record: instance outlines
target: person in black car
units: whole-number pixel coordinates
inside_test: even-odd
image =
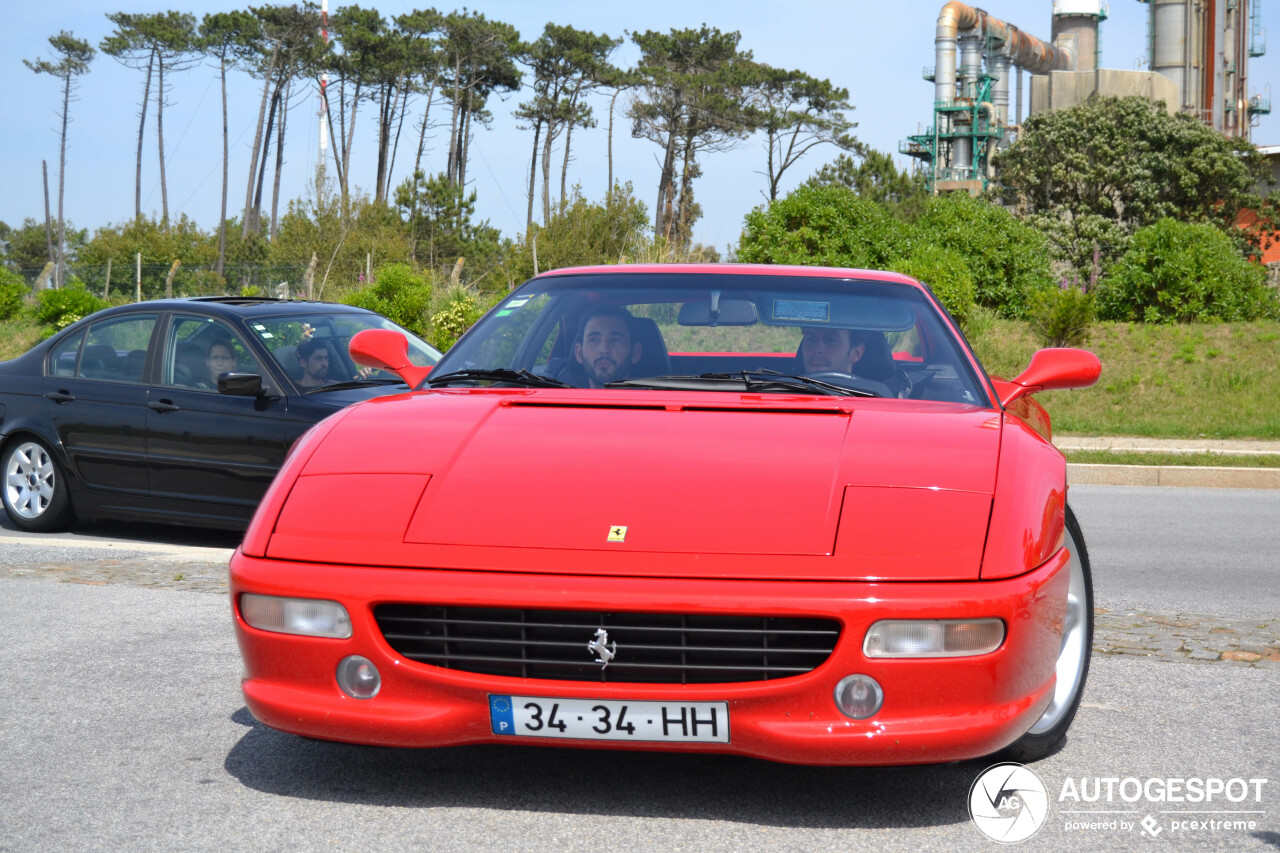
[[[296,383],[303,388],[314,388],[329,384],[330,356],[327,348],[321,340],[307,339],[298,345],[296,352],[303,376]]]
[[[221,373],[235,371],[238,361],[231,343],[226,338],[217,338],[207,348],[205,360],[208,371],[208,376],[197,381],[196,387],[207,390],[218,390],[217,380]]]

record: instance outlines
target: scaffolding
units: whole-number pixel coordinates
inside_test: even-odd
[[[925,132],[909,136],[899,146],[899,152],[919,159],[926,165],[926,184],[931,193],[956,190],[984,191],[992,173],[988,159],[1003,139],[1005,131],[995,115],[991,92],[995,77],[984,73],[962,83],[963,95],[948,101],[936,101],[934,105],[934,122]],[[968,164],[957,162],[960,153],[967,153]]]

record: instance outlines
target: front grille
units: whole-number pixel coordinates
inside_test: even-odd
[[[374,616],[387,642],[400,654],[415,661],[464,672],[539,679],[626,683],[698,684],[764,681],[811,672],[829,657],[839,636],[840,623],[828,619],[698,614],[622,613],[389,604],[375,607]],[[610,650],[616,642],[616,656],[603,668],[587,647],[601,627],[607,631]]]

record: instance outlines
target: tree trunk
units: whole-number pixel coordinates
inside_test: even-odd
[[[614,110],[616,99],[620,95],[622,90],[618,89],[611,98],[607,139],[607,178],[608,182],[607,193],[611,193],[613,189],[613,163],[612,140],[614,117]]]
[[[253,144],[251,148],[251,154],[242,223],[242,239],[247,239],[251,229],[251,215],[256,174],[258,170],[258,158],[262,143],[264,120],[270,95],[271,83],[275,65],[279,52],[279,43],[274,46],[268,70],[264,77],[264,86]]]
[[[428,119],[430,110],[434,96],[434,91],[436,84],[436,79],[432,79],[427,94],[427,100],[420,128],[420,135],[415,159],[413,172],[416,175],[421,168],[421,160],[424,152],[425,142],[425,133],[428,126]],[[416,178],[415,180],[415,194],[416,192]]]
[[[47,161],[42,160],[45,212],[45,224],[47,251],[48,263],[55,263],[56,258],[53,241],[53,234],[48,183],[47,168]]]
[[[219,276],[223,276],[225,264],[226,244],[226,223],[229,171],[228,112],[227,107],[225,58],[220,63],[222,111],[223,160],[221,201],[219,227],[219,241],[216,271]]]
[[[542,123],[542,119],[536,119],[535,124],[535,133],[529,181],[527,222],[526,227],[526,235],[532,231],[532,221],[536,183],[536,177],[538,157],[538,152]]]
[[[256,189],[250,210],[246,214],[246,221],[251,220],[252,232],[257,234],[260,229],[260,213],[262,201],[262,196],[268,157],[270,152],[272,132],[275,126],[275,116],[279,105],[280,93],[278,85],[273,94],[265,132],[258,173],[256,179]]]
[[[458,142],[460,99],[459,77],[460,71],[460,55],[455,58],[454,77],[454,86],[452,96],[452,107],[449,151],[448,153],[446,174],[450,183],[456,183],[454,177],[456,173],[456,161]]]
[[[283,159],[283,154],[286,132],[288,105],[292,87],[292,78],[286,85],[286,90],[281,101],[279,127],[276,148],[276,162],[273,186],[271,221],[269,236],[273,242],[276,238],[278,223],[278,207]]]
[[[165,95],[164,72],[164,58],[162,54],[158,54],[157,116],[160,185],[162,197],[162,221],[164,229],[168,231],[169,213],[167,198],[167,190],[163,133],[163,103]]]
[[[324,94],[324,108],[330,139],[334,141],[331,146],[338,182],[340,188],[345,185],[343,168],[341,156],[341,151],[344,138],[339,135],[335,135],[333,123],[332,112],[329,107],[327,89]]]
[[[547,120],[547,132],[544,139],[542,157],[543,199],[544,226],[550,223],[551,210],[550,199],[550,161],[555,130],[554,118]]]
[[[669,131],[663,165],[660,177],[658,198],[655,208],[655,218],[654,233],[655,237],[670,236],[665,232],[671,217],[671,212],[674,172],[674,166],[676,139],[676,131],[673,126]]]
[[[343,162],[342,173],[343,177],[342,196],[344,215],[349,195],[350,163],[350,157],[353,145],[360,91],[362,87],[358,80],[354,90],[350,118],[350,126],[348,130],[343,153]]]
[[[64,100],[62,112],[62,123],[60,149],[59,194],[58,205],[58,236],[56,281],[58,287],[62,287],[65,282],[65,231],[64,208],[65,181],[66,141],[69,118],[68,114],[72,81],[72,75],[68,71],[64,84]]]
[[[377,166],[375,186],[375,201],[379,203],[386,203],[386,194],[387,159],[389,148],[390,124],[390,114],[394,100],[394,93],[390,85],[385,85],[379,99]]]
[[[405,117],[407,113],[407,102],[409,94],[408,81],[402,76],[401,80],[402,88],[401,104],[397,118],[397,126],[395,136],[392,144],[387,173],[389,181],[394,173],[394,164],[398,151],[398,147]],[[388,188],[388,195],[391,189]]]
[[[467,105],[464,115],[464,122],[463,131],[460,137],[460,141],[458,165],[458,189],[465,191],[466,181],[466,169],[469,157],[470,126],[473,113],[472,98],[472,90],[468,88]]]
[[[152,69],[154,62],[154,50],[148,62],[147,75],[144,87],[144,96],[141,110],[137,149],[135,187],[135,220],[142,216],[141,205],[141,184],[145,121],[147,109],[149,105],[149,95]]]
[[[576,104],[580,92],[581,84],[578,85],[570,97],[566,133],[566,138],[561,175],[560,192],[560,207],[563,211],[566,202],[567,192],[567,172],[570,160],[571,135],[574,123]]]

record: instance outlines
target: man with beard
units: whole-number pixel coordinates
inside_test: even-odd
[[[303,388],[313,388],[329,384],[330,357],[327,347],[319,340],[307,339],[298,345],[296,352],[302,373],[301,378],[296,383]]]
[[[600,388],[611,382],[626,378],[632,365],[640,361],[642,348],[640,343],[632,341],[631,326],[632,316],[625,308],[614,306],[603,306],[589,310],[582,319],[582,330],[574,347],[574,358],[585,374],[588,387]]]

